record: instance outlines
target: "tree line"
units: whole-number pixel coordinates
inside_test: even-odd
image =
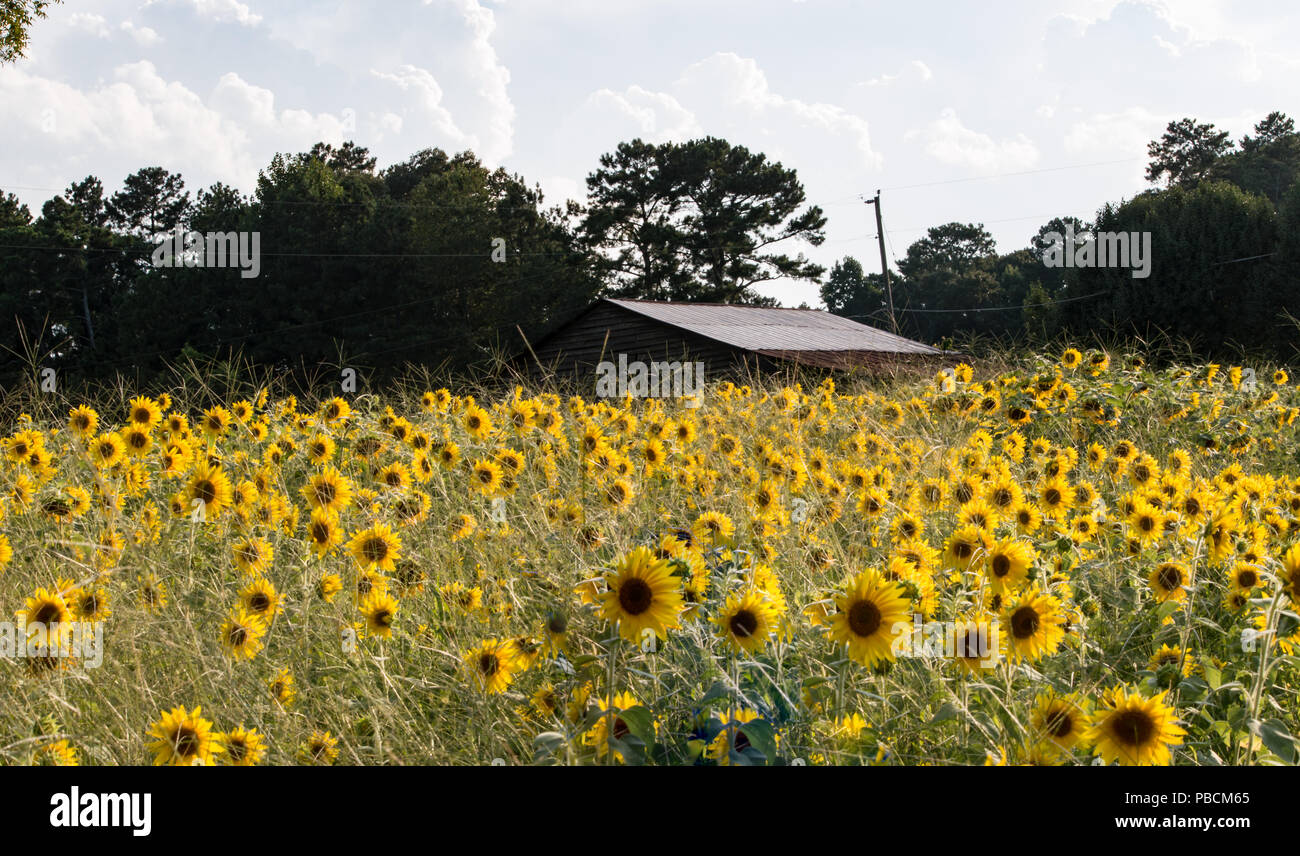
[[[795,171],[741,146],[709,137],[678,143],[624,142],[602,157],[587,179],[587,204],[545,205],[543,193],[520,176],[484,166],[473,153],[426,149],[386,168],[354,142],[274,156],[249,196],[221,183],[190,193],[182,176],[155,165],[133,172],[111,193],[95,175],[69,185],[34,214],[11,193],[0,198],[0,383],[45,368],[90,380],[123,373],[145,382],[178,358],[241,359],[282,372],[309,372],[322,364],[394,371],[409,363],[450,370],[473,369],[543,333],[603,295],[661,300],[775,305],[756,288],[777,278],[816,282],[827,309],[884,328],[889,322],[883,279],[849,256],[825,270],[800,250],[824,242],[825,214],[808,199]],[[1300,309],[1300,137],[1288,117],[1274,112],[1236,144],[1212,125],[1180,119],[1149,147],[1151,189],[1102,208],[1091,222],[1060,216],[1043,225],[1027,247],[1002,254],[981,224],[949,223],[932,228],[895,262],[892,299],[902,334],[933,343],[984,337],[1036,343],[1102,337],[1171,336],[1208,357],[1239,348],[1288,360],[1296,355]],[[1151,233],[1150,275],[1137,279],[1127,267],[1050,266],[1043,261],[1054,234],[1101,232]],[[157,265],[156,250],[177,232],[259,235],[257,277],[235,267]]]
[[[1025,248],[1001,254],[983,224],[949,223],[931,228],[897,260],[891,291],[901,333],[930,342],[1052,343],[1066,340],[1102,343],[1132,337],[1173,343],[1208,358],[1246,352],[1271,359],[1296,360],[1300,351],[1300,142],[1293,119],[1274,111],[1237,142],[1215,126],[1188,118],[1170,122],[1162,136],[1149,144],[1146,177],[1154,186],[1129,199],[1104,205],[1091,222],[1060,216],[1043,225]],[[1150,233],[1151,256],[1147,275],[1136,277],[1127,266],[1048,266],[1044,258],[1067,230],[1082,239],[1102,233]],[[889,314],[882,275],[865,272],[858,259],[847,257],[834,264],[820,290],[823,301],[831,311],[884,327]]]
[[[716,137],[654,146],[637,140],[619,145],[588,178],[589,205],[545,206],[542,191],[519,176],[485,167],[470,151],[454,155],[429,148],[382,170],[366,149],[351,142],[273,158],[248,197],[220,182],[191,195],[182,177],[158,166],[140,169],[111,194],[91,175],[46,202],[35,217],[12,193],[0,198],[0,374],[7,380],[41,366],[88,379],[122,373],[149,377],[180,356],[245,360],[281,371],[303,371],[323,363],[392,371],[408,363],[465,370],[518,347],[604,294],[674,300],[766,302],[752,286],[784,275],[817,279],[825,269],[780,249],[788,241],[822,242],[825,216],[807,203],[795,172]],[[157,264],[157,249],[178,233],[257,234],[260,256],[254,278],[231,266]]]

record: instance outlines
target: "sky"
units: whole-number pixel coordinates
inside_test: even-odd
[[[275,152],[303,152],[318,140],[366,145],[383,168],[427,147],[473,152],[543,188],[547,205],[584,198],[585,178],[621,140],[679,141],[712,134],[759,152],[797,172],[809,199],[829,217],[823,245],[789,244],[824,266],[852,254],[871,272],[880,269],[873,210],[861,200],[881,189],[889,258],[898,259],[929,227],[952,221],[984,223],[1003,253],[1022,248],[1048,218],[1071,215],[1090,221],[1099,207],[1145,190],[1146,143],[1184,115],[1214,123],[1238,139],[1273,109],[1300,118],[1300,5],[1289,0],[1189,0],[1182,2],[1011,0],[883,3],[843,0],[336,0],[65,0],[35,24],[26,58],[0,68],[0,190],[17,194],[33,210],[74,181],[94,173],[111,193],[136,169],[157,165],[182,174],[191,192],[220,180],[249,194]],[[817,283],[781,281],[757,289],[790,305],[819,303]]]

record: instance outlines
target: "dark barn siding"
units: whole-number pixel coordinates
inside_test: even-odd
[[[898,340],[900,346],[921,348],[931,353],[898,353],[880,350],[791,350],[787,346],[751,350],[722,342],[609,301],[599,301],[516,355],[515,365],[523,373],[534,376],[552,374],[594,384],[598,362],[605,360],[617,365],[619,354],[627,354],[627,361],[702,361],[709,379],[750,380],[755,374],[818,375],[833,371],[881,375],[935,371],[942,366],[954,364],[960,355],[947,354],[907,340]],[[774,342],[801,335],[797,327],[773,326]],[[866,331],[879,338],[880,331]]]
[[[576,375],[593,374],[601,359],[616,363],[620,353],[626,354],[629,362],[639,360],[645,362],[691,360],[704,362],[707,377],[729,376],[745,358],[747,353],[723,344],[645,317],[611,304],[601,303],[532,347],[537,359],[527,358],[535,371],[537,363],[560,374]]]

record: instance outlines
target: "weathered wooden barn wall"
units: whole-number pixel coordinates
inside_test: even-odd
[[[578,375],[594,373],[598,363],[604,360],[616,363],[620,354],[626,354],[629,362],[637,360],[646,362],[690,360],[704,362],[706,377],[730,376],[745,358],[745,353],[718,342],[637,314],[612,304],[600,302],[551,336],[531,347],[537,359],[528,358],[534,371],[540,366],[560,374]]]

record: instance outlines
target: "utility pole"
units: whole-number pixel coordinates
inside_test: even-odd
[[[865,204],[874,205],[878,235],[879,251],[884,281],[887,295],[889,319],[892,330],[896,335],[899,331],[893,305],[891,284],[885,245],[880,199],[880,191],[878,188],[875,198],[864,200]]]

